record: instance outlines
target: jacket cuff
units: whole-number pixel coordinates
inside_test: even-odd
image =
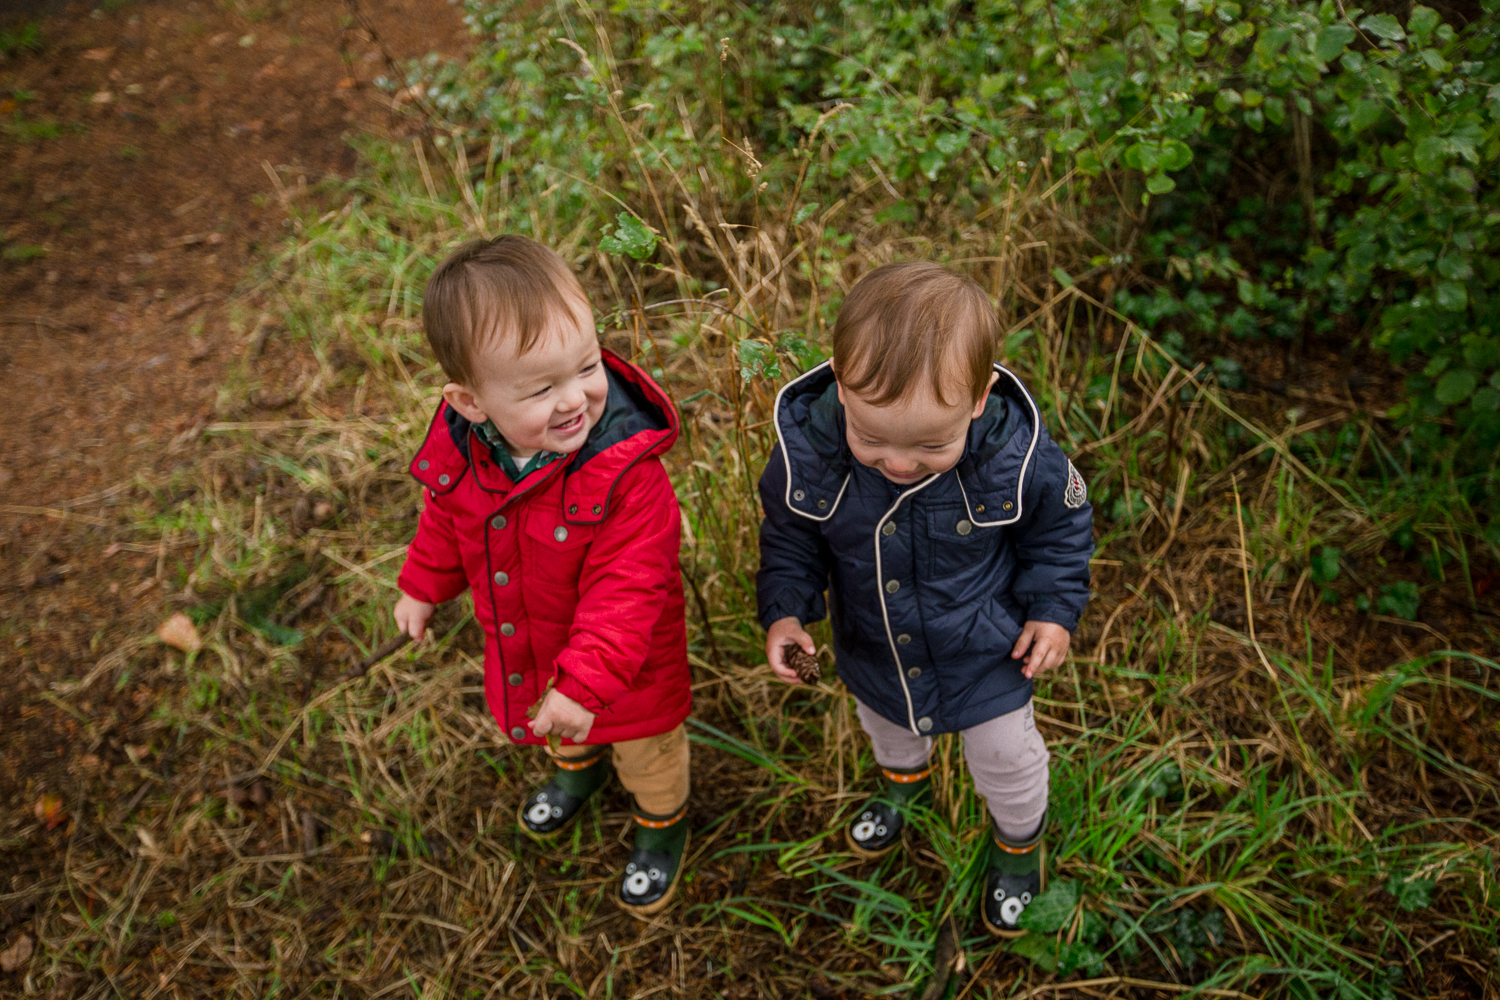
[[[788,604],[779,602],[761,606],[758,610],[758,617],[763,629],[768,630],[772,624],[783,618],[796,617],[805,629],[807,625],[824,619],[825,613],[821,594],[812,601]]]
[[[555,665],[558,673],[554,688],[594,713],[598,714],[609,706],[614,699],[609,692],[600,693],[593,688],[583,683],[572,668],[579,658],[575,652],[566,649],[558,655]],[[585,666],[586,672],[596,672],[600,669],[596,665],[591,671]],[[619,691],[612,693],[617,696]]]
[[[412,572],[408,563],[397,577],[397,588],[404,594],[418,600],[435,605],[444,603],[457,597],[467,589],[467,580],[460,575],[455,578],[447,579],[425,572]]]
[[[1026,620],[1060,624],[1071,632],[1076,629],[1081,614],[1069,606],[1055,601],[1038,601],[1027,606]]]

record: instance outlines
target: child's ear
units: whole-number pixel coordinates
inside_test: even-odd
[[[474,394],[467,388],[457,383],[450,382],[443,387],[442,394],[446,402],[461,415],[472,423],[481,424],[488,420],[487,414],[483,410]]]
[[[986,406],[989,394],[998,380],[999,376],[998,372],[992,370],[989,380],[974,409],[971,415],[971,419],[978,419],[983,413]]]

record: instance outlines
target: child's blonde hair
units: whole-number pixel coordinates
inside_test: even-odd
[[[927,379],[938,402],[950,406],[943,385],[964,384],[976,405],[988,389],[999,335],[999,321],[988,297],[974,280],[931,262],[908,262],[882,265],[859,280],[842,305],[833,332],[833,365],[840,385],[873,405],[885,406],[908,398],[921,378]]]
[[[463,244],[437,267],[426,284],[422,314],[429,343],[441,367],[452,381],[467,386],[475,385],[474,351],[488,339],[501,334],[517,337],[517,355],[528,352],[560,314],[568,315],[581,304],[587,307],[587,298],[575,275],[556,251],[525,237],[509,234],[491,240],[479,239]]]

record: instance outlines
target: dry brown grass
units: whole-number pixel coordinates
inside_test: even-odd
[[[413,292],[443,248],[472,231],[501,231],[515,219],[462,184],[483,150],[450,146],[452,189],[441,150],[384,150],[360,196],[293,245],[243,300],[243,333],[254,336],[262,309],[284,329],[224,392],[220,415],[173,478],[134,486],[129,541],[172,586],[167,607],[195,609],[204,647],[186,656],[147,637],[123,642],[52,696],[72,710],[117,691],[134,706],[58,831],[27,827],[13,837],[58,845],[57,868],[0,898],[0,906],[34,905],[39,950],[20,984],[60,996],[850,997],[906,989],[926,978],[940,925],[956,916],[965,961],[953,988],[965,996],[1179,997],[1197,983],[1211,996],[1327,996],[1403,965],[1409,990],[1492,998],[1496,911],[1488,872],[1498,816],[1494,663],[1441,650],[1493,654],[1494,636],[1458,579],[1429,590],[1421,623],[1353,612],[1352,593],[1414,570],[1387,538],[1409,509],[1372,505],[1349,473],[1315,469],[1298,441],[1309,425],[1352,415],[1329,403],[1288,424],[1273,400],[1224,392],[1107,308],[1108,274],[1063,287],[1053,269],[1083,273],[1090,237],[1043,169],[1013,184],[986,219],[938,215],[914,235],[875,222],[876,177],[799,225],[790,206],[714,197],[746,188],[744,155],[707,156],[703,185],[641,157],[641,212],[673,242],[654,270],[594,250],[590,226],[531,213],[533,230],[575,263],[612,327],[605,344],[661,375],[686,412],[687,435],[670,459],[683,505],[695,700],[691,878],[674,908],[647,923],[622,914],[608,900],[629,844],[626,801],[611,787],[561,844],[542,848],[521,835],[513,810],[546,770],[541,755],[507,746],[482,706],[481,639],[468,613],[455,612],[441,638],[340,681],[346,666],[389,637],[393,582],[419,497],[403,468],[425,428],[437,378],[421,347]],[[904,256],[936,256],[973,272],[1010,316],[1011,361],[1037,390],[1052,428],[1103,498],[1094,600],[1068,662],[1039,688],[1040,720],[1056,755],[1050,878],[1080,883],[1086,904],[1059,939],[1085,941],[1090,911],[1115,925],[1102,937],[1110,973],[1067,983],[979,938],[969,924],[979,809],[951,738],[938,740],[936,804],[903,856],[876,866],[850,857],[836,833],[870,788],[870,759],[836,680],[806,691],[778,685],[761,663],[752,611],[758,513],[753,487],[770,445],[774,379],[740,377],[741,340],[775,344],[787,329],[819,342],[829,303],[869,267]],[[1305,571],[1310,546],[1326,540],[1347,552],[1342,603],[1322,604]],[[1433,878],[1432,906],[1403,911],[1389,887],[1409,878]],[[1190,962],[1180,935],[1224,921]],[[284,417],[254,407],[291,390],[296,402]],[[1437,538],[1454,527],[1430,512],[1416,526]],[[135,785],[123,806],[94,793]]]

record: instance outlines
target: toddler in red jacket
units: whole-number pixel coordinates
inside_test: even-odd
[[[554,836],[572,820],[613,769],[632,796],[637,838],[616,897],[623,908],[643,916],[665,908],[676,888],[688,832],[689,746],[683,724],[692,706],[679,556],[681,513],[660,458],[679,435],[678,416],[667,397],[644,372],[600,347],[588,298],[558,253],[514,235],[466,243],[439,266],[426,285],[423,318],[430,345],[450,381],[410,472],[425,488],[426,504],[398,581],[397,626],[420,641],[435,606],[471,589],[476,617],[486,633],[485,692],[490,710],[512,743],[547,746],[558,770],[521,805],[519,821],[535,837]]]

